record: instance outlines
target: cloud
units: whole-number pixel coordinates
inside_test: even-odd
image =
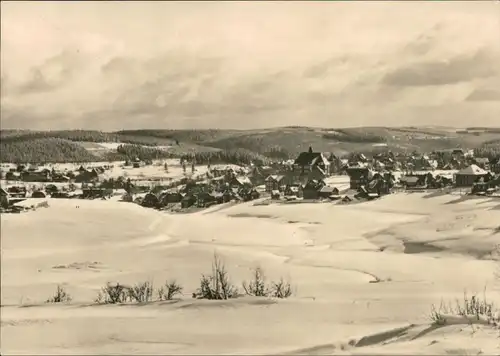
[[[476,89],[467,96],[465,100],[468,101],[476,102],[495,101],[500,101],[500,90],[494,89],[489,89],[483,88],[485,89]]]
[[[64,50],[58,54],[50,57],[40,64],[32,67],[29,72],[28,78],[24,79],[17,83],[9,82],[9,93],[13,93],[20,95],[34,94],[54,91],[63,87],[71,81],[82,69],[84,65],[84,60],[78,52]]]
[[[180,3],[147,3],[36,4],[2,4],[2,108],[22,113],[2,117],[2,124],[18,125],[20,115],[26,118],[22,123],[28,125],[29,117],[48,128],[67,126],[115,129],[130,127],[185,127],[191,125],[227,127],[277,126],[291,124],[320,124],[348,126],[354,123],[382,125],[403,122],[418,124],[422,120],[412,112],[422,112],[418,107],[432,107],[433,117],[445,125],[447,107],[466,101],[469,108],[493,103],[491,91],[487,96],[480,91],[496,89],[484,83],[498,75],[499,49],[497,17],[492,16],[491,5],[462,3],[441,4],[383,3],[293,3],[289,5],[273,3],[208,3],[195,7]],[[480,116],[487,121],[489,115],[487,110]],[[401,16],[397,13],[412,13],[412,17]],[[112,12],[114,21],[108,21]]]
[[[313,65],[306,69],[304,73],[304,77],[315,78],[319,78],[323,77],[329,73],[333,69],[347,64],[347,62],[354,59],[347,55],[340,55],[342,56],[335,57],[318,63]]]
[[[472,81],[479,78],[487,78],[499,74],[498,65],[500,60],[499,56],[492,53],[485,49],[477,52],[472,55],[464,54],[440,61],[428,61],[402,66],[386,74],[381,82],[386,85],[407,87],[416,86],[434,86],[454,84]]]
[[[478,84],[473,88],[469,92],[463,101],[471,103],[473,102],[478,104],[485,103],[492,103],[500,101],[500,75],[497,76]],[[496,105],[500,106],[500,103]]]

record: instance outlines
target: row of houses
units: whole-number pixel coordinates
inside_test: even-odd
[[[401,178],[407,186],[416,187],[422,187],[439,188],[445,186],[452,186],[458,188],[471,188],[474,184],[483,183],[494,180],[497,175],[490,171],[485,170],[474,164],[473,164],[453,174],[435,174],[434,172],[406,175]]]
[[[94,182],[98,181],[100,176],[109,168],[107,167],[101,167],[85,168],[82,166],[75,171],[58,171],[54,169],[44,168],[33,170],[26,170],[22,168],[11,168],[5,175],[5,179],[9,181],[38,182],[42,183],[53,182],[74,182],[78,183],[89,182]]]
[[[298,157],[294,160],[293,165],[299,168],[303,174],[306,171],[317,171],[324,176],[347,173],[347,168],[352,167],[363,166],[378,172],[402,170],[402,171],[441,170],[460,170],[474,164],[485,170],[491,170],[493,173],[500,174],[500,156],[492,159],[482,157],[474,157],[473,151],[467,151],[459,148],[444,150],[434,151],[428,154],[422,154],[417,152],[405,153],[394,153],[390,151],[376,153],[370,158],[361,153],[351,153],[348,157],[343,159],[331,153],[327,159],[325,154],[320,152],[316,152],[310,147],[308,151],[300,153]]]
[[[170,206],[178,204],[184,209],[192,207],[205,208],[213,205],[225,203],[232,201],[248,201],[260,198],[260,193],[253,188],[244,188],[240,189],[234,188],[229,188],[223,191],[207,190],[202,187],[197,187],[197,189],[187,189],[185,186],[177,189],[173,189],[156,193],[152,192],[147,193],[143,198],[136,199],[135,201],[145,207],[160,209]]]

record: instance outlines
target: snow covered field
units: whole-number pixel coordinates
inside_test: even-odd
[[[431,305],[462,298],[464,290],[481,294],[486,286],[488,299],[500,302],[500,286],[493,276],[499,264],[498,255],[492,252],[500,242],[500,234],[494,232],[500,221],[499,201],[476,198],[459,201],[448,195],[426,198],[426,194],[394,194],[375,201],[355,205],[309,204],[254,206],[252,202],[185,215],[170,215],[131,204],[108,201],[77,201],[58,199],[48,199],[50,207],[23,214],[2,214],[2,330],[2,353],[101,354],[111,353],[158,354],[236,354],[241,353],[264,354],[282,353],[315,354],[499,354],[498,332],[489,327],[461,325],[428,330]],[[251,269],[261,265],[270,281],[282,277],[291,281],[295,294],[286,300],[246,297],[225,301],[207,301],[191,299],[202,273],[209,273],[214,251],[224,259],[232,281],[238,286],[251,278]],[[151,280],[158,286],[172,277],[185,287],[181,301],[124,306],[92,304],[99,290],[107,282],[133,283]],[[61,283],[74,298],[69,305],[43,304]]]

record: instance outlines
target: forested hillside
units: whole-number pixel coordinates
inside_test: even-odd
[[[47,138],[38,138],[10,141],[6,141],[2,138],[0,142],[0,158],[1,162],[21,163],[41,163],[88,162],[94,161],[98,159],[83,147],[71,141],[58,138],[49,137]]]
[[[149,160],[173,158],[186,158],[190,160],[194,159],[197,164],[219,164],[223,163],[228,164],[243,164],[258,163],[263,164],[270,163],[270,159],[264,156],[246,149],[238,149],[203,151],[183,152],[180,150],[169,150],[159,149],[152,147],[148,147],[137,145],[125,144],[117,147],[116,152],[110,152],[107,156],[107,160],[122,160],[138,158],[142,160]]]
[[[48,138],[58,138],[72,141],[81,142],[126,143],[152,146],[159,145],[167,145],[172,144],[173,140],[171,139],[145,135],[132,135],[117,133],[111,133],[89,130],[71,130],[49,131],[19,131],[10,130],[1,132],[1,138],[3,142],[12,142],[29,139]]]
[[[315,128],[294,126],[288,127],[253,130],[175,130],[151,129],[104,132],[92,130],[64,130],[50,131],[4,130],[0,131],[2,162],[61,162],[124,159],[136,158],[149,159],[194,156],[199,163],[211,162],[246,163],[253,161],[268,161],[272,159],[289,159],[312,146],[315,151],[331,152],[337,155],[344,156],[352,152],[360,152],[368,155],[383,150],[391,150],[395,152],[428,152],[435,150],[458,147],[475,149],[480,156],[497,157],[500,153],[500,129],[471,128],[464,130],[456,130],[449,128],[426,128],[404,127],[398,128],[376,127],[345,128],[341,129],[329,128]],[[117,148],[109,143],[121,144]]]
[[[475,154],[476,156],[487,157],[491,159],[496,158],[500,158],[500,138],[496,139],[495,139],[487,141],[480,146],[480,147],[475,149]]]

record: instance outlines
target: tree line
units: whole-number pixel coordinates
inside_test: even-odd
[[[84,162],[98,161],[97,157],[92,154],[83,147],[70,141],[58,138],[36,138],[36,139],[13,141],[5,141],[3,138],[0,142],[0,161],[4,163],[6,162],[13,163],[47,163]]]
[[[131,160],[135,159],[146,160],[151,160],[175,158],[179,158],[191,162],[193,161],[197,164],[234,164],[238,165],[254,163],[260,165],[269,164],[272,160],[265,156],[246,149],[240,148],[216,151],[198,152],[188,153],[171,151],[150,147],[146,147],[139,145],[128,144],[118,145],[116,153],[111,153],[107,155],[108,160]]]
[[[43,131],[10,130],[6,131],[1,131],[1,137],[3,142],[16,142],[36,139],[57,138],[67,140],[69,141],[102,143],[116,143],[120,142],[133,144],[137,144],[149,146],[164,145],[168,145],[176,141],[166,138],[144,135],[139,135],[120,133],[110,133],[93,130],[69,130]]]
[[[325,139],[332,140],[340,142],[355,143],[384,143],[387,141],[385,137],[366,133],[360,133],[352,134],[348,132],[345,132],[341,130],[335,130],[339,133],[326,133],[321,136]]]
[[[490,146],[491,147],[485,146],[483,147],[474,149],[474,156],[477,157],[483,157],[487,158],[491,161],[495,160],[500,158],[500,147]]]

